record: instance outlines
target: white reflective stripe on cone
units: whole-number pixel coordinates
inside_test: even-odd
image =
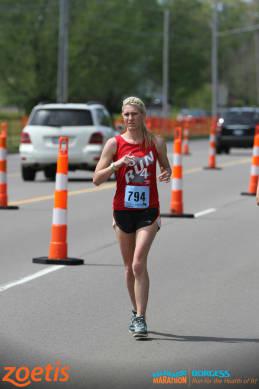
[[[210,140],[211,142],[215,142],[216,140],[216,136],[214,135],[210,135]]]
[[[259,156],[259,147],[253,147],[253,156]]]
[[[0,148],[0,160],[6,160],[7,156],[7,154],[6,149]]]
[[[66,225],[67,223],[67,210],[58,208],[54,208],[53,213],[53,218],[52,223],[55,225]]]
[[[176,166],[181,166],[182,162],[182,156],[179,154],[174,154],[173,157],[173,165]]]
[[[209,154],[210,156],[214,156],[215,154],[215,148],[210,148],[209,150]]]
[[[256,176],[259,175],[259,166],[253,165],[251,167],[251,174],[252,176]]]
[[[58,173],[56,175],[56,184],[55,186],[56,190],[60,191],[63,190],[67,190],[67,186],[68,176],[66,174]]]
[[[172,190],[182,190],[183,185],[182,184],[182,179],[178,179],[174,178],[172,180]]]
[[[7,181],[7,177],[6,173],[2,172],[0,172],[0,183],[5,184]]]

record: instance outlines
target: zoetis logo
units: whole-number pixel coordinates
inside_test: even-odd
[[[38,383],[42,382],[46,383],[65,382],[69,380],[70,376],[69,374],[70,366],[62,366],[60,361],[56,361],[54,367],[52,364],[48,364],[44,367],[40,366],[36,366],[30,369],[28,366],[7,366],[3,367],[4,372],[3,373],[2,382],[8,382],[12,384],[17,387],[22,388],[27,387],[33,383]]]

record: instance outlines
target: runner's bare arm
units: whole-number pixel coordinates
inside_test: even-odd
[[[115,138],[110,138],[112,139],[108,140],[104,147],[102,154],[94,172],[93,183],[98,186],[104,182],[116,171],[123,166],[127,166],[134,161],[135,161],[136,157],[129,154],[124,156],[115,162],[113,164],[113,168],[111,165],[112,161],[117,149],[117,144]]]
[[[161,172],[161,173],[158,177],[159,180],[163,182],[169,182],[171,177],[171,169],[169,161],[167,155],[167,151],[166,144],[163,138],[156,136],[155,138],[155,142],[158,154],[158,160]]]
[[[101,155],[100,160],[99,160],[94,173],[93,180],[94,185],[99,185],[108,180],[110,176],[114,173],[114,170],[111,165],[114,155],[115,155],[117,146],[115,138],[110,138],[106,143],[104,147]]]

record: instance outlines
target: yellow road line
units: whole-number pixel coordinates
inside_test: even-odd
[[[88,193],[100,191],[110,189],[115,187],[115,183],[111,183],[109,184],[105,184],[101,186],[103,187],[96,187],[79,190],[73,191],[68,191],[68,196],[73,196],[85,193]],[[54,193],[53,195],[49,195],[37,197],[21,200],[10,202],[9,205],[21,205],[34,203],[44,201],[50,200],[54,199]]]
[[[236,161],[232,161],[221,164],[219,165],[223,167],[238,165],[245,164],[251,162],[251,157],[249,158],[244,158],[240,160]]]
[[[199,167],[195,168],[184,170],[184,176],[186,174],[190,174],[198,172],[204,169],[200,168],[202,167]]]
[[[237,161],[233,161],[222,163],[219,164],[219,167],[223,167],[234,166],[249,163],[251,160],[251,158],[245,158]],[[204,169],[201,167],[196,167],[198,168],[193,168],[185,170],[184,171],[184,175],[186,174],[190,174],[198,172],[198,171],[202,171]]]
[[[88,193],[96,192],[104,190],[111,189],[115,187],[115,183],[108,183],[106,184],[101,185],[103,186],[89,188],[80,190],[70,191],[68,192],[68,196],[73,196]],[[43,201],[52,200],[54,197],[54,193],[53,195],[49,195],[37,197],[21,200],[10,202],[9,205],[19,205],[30,204]],[[246,158],[236,161],[232,161],[220,164],[220,166],[225,167],[238,165],[245,164],[249,162],[250,162],[251,158]],[[203,170],[203,168],[201,167],[198,167],[194,168],[188,169],[184,171],[184,175],[188,174],[192,174]]]

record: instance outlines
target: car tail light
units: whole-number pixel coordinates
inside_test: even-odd
[[[96,132],[92,134],[89,141],[89,144],[102,144],[103,142],[103,137],[102,133],[98,132]]]
[[[21,143],[24,144],[30,144],[31,142],[30,135],[26,132],[21,132]]]

